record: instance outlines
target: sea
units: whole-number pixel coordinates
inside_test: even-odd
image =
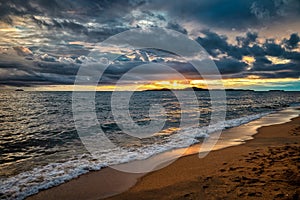
[[[182,110],[180,102],[171,91],[140,91],[134,92],[130,100],[129,111],[132,121],[141,126],[146,125],[152,122],[148,112],[152,103],[159,104],[165,109],[165,122],[161,130],[154,134],[147,137],[136,137],[126,134],[116,122],[111,107],[112,92],[95,92],[95,111],[99,126],[88,127],[91,133],[102,131],[105,135],[114,145],[106,148],[100,148],[99,157],[95,159],[82,141],[74,122],[74,114],[72,108],[72,92],[7,91],[1,91],[0,96],[0,199],[23,199],[42,190],[58,185],[75,178],[90,171],[100,170],[106,167],[143,159],[174,149],[187,147],[193,144],[200,143],[216,130],[225,129],[242,125],[270,114],[275,113],[288,107],[295,107],[300,105],[300,92],[271,91],[267,92],[249,91],[226,91],[226,121],[218,129],[218,122],[211,122],[211,116],[212,112],[210,95],[209,91],[194,91],[199,102],[195,109],[200,112],[199,116],[192,114],[196,110]],[[189,117],[197,120],[196,124],[187,124],[183,127],[179,125],[182,113],[191,114]],[[159,121],[162,113],[152,113],[152,117]],[[185,103],[191,101],[187,96]],[[212,131],[207,127],[214,127]],[[126,123],[126,120],[121,123]]]

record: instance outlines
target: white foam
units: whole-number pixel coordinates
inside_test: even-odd
[[[194,138],[208,137],[211,133],[227,128],[238,126],[260,118],[270,113],[271,112],[247,116],[236,119],[228,120],[222,123],[218,123],[205,127],[192,127],[184,129],[177,133],[167,136],[165,141],[158,144],[151,144],[136,148],[131,148],[127,149],[121,148],[116,148],[100,152],[97,156],[98,160],[93,159],[90,155],[81,155],[63,163],[53,163],[33,169],[33,170],[21,173],[13,177],[6,179],[0,179],[0,192],[5,195],[1,198],[19,199],[23,199],[42,190],[61,184],[71,179],[75,178],[92,170],[99,170],[105,166],[119,164],[137,160],[146,159],[154,155],[173,149],[187,147],[200,141]]]
[[[5,195],[0,197],[2,199],[23,199],[42,190],[61,184],[69,180],[77,177],[82,174],[86,173],[93,170],[99,170],[106,165],[97,161],[88,160],[89,155],[81,155],[81,156],[65,162],[63,163],[52,163],[38,168],[34,168],[33,170],[21,173],[13,177],[6,179],[0,179],[0,192]]]

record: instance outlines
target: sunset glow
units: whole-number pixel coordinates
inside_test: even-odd
[[[262,79],[258,76],[249,76],[245,78],[222,79],[221,81],[211,80],[189,80],[183,81],[179,80],[165,81],[157,81],[150,83],[145,84],[141,82],[137,82],[133,84],[119,85],[118,86],[114,85],[100,85],[96,87],[94,86],[88,86],[58,85],[44,86],[32,88],[33,90],[38,91],[74,91],[72,90],[81,91],[112,91],[116,90],[121,91],[128,91],[137,90],[134,88],[138,88],[137,91],[149,90],[158,89],[181,89],[193,87],[208,89],[208,85],[212,89],[219,89],[219,87],[223,85],[225,89],[240,88],[249,89],[254,86],[269,86],[282,84],[283,85],[287,84],[300,83],[300,78],[279,78],[281,79],[276,78],[272,79]]]

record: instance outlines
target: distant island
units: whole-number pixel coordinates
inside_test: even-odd
[[[189,88],[179,89],[167,89],[169,88],[156,89],[142,90],[145,91],[186,91],[190,90],[199,91],[209,91],[209,89],[200,88],[196,87],[187,87]],[[245,89],[225,89],[225,91],[253,91],[255,90]],[[220,89],[213,89],[213,91],[218,91],[222,89]]]
[[[268,90],[268,92],[284,92],[286,90]]]
[[[20,89],[15,89],[15,91],[23,91],[25,90],[18,88]]]

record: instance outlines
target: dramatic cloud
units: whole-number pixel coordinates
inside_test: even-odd
[[[241,78],[251,76],[266,78],[296,78],[300,76],[299,67],[300,63],[299,34],[300,0],[268,0],[264,1],[252,0],[207,0],[203,1],[195,0],[184,1],[180,0],[169,1],[147,0],[102,1],[88,0],[55,0],[51,1],[37,0],[12,0],[0,2],[0,85],[31,86],[53,84],[73,84],[78,69],[85,64],[98,61],[90,55],[96,44],[114,35],[133,28],[140,28],[144,30],[150,27],[159,27],[171,29],[184,34],[199,43],[210,54],[211,58],[216,64],[221,74],[226,78]],[[118,57],[105,72],[101,81],[107,84],[113,84],[125,73],[138,65],[151,62],[170,66],[190,79],[197,79],[198,75],[191,65],[171,52],[156,49],[138,50],[131,52],[124,48],[107,47],[102,49],[101,53],[107,56]],[[146,71],[131,78],[141,80],[148,76]],[[188,52],[189,47],[174,42],[168,46],[178,46]],[[161,74],[161,78],[167,78],[169,74]],[[143,38],[149,40],[157,40],[158,38]],[[162,36],[161,41],[169,41]]]
[[[236,37],[237,45],[230,44],[227,37],[207,30],[201,32],[205,35],[196,39],[216,60],[215,61],[219,69],[222,74],[236,74],[240,73],[240,77],[244,74],[251,75],[260,75],[256,72],[261,72],[261,77],[274,78],[285,77],[296,78],[300,76],[300,52],[289,50],[296,48],[298,44],[298,35],[294,33],[290,35],[289,39],[284,39],[276,43],[275,39],[267,39],[262,43],[256,42],[259,36],[258,33],[247,32],[245,37],[241,36]],[[248,67],[242,60],[242,56],[250,56],[256,61],[253,63],[248,63]],[[220,60],[217,58],[223,56]]]
[[[250,43],[252,43],[256,42],[257,37],[258,39],[258,34],[257,32],[251,33],[253,32],[247,32],[246,37],[241,37],[239,36],[236,38],[239,45],[244,46],[249,46]]]
[[[292,49],[297,48],[298,46],[299,40],[300,42],[300,36],[299,38],[298,33],[295,33],[291,34],[291,35],[289,39],[284,41],[287,48]]]
[[[220,27],[230,29],[234,28],[237,29],[241,29],[260,26],[277,21],[283,21],[287,19],[296,21],[300,14],[300,2],[297,0],[266,0],[262,1],[254,0],[213,0],[208,1],[190,0],[185,1],[175,0],[171,2],[167,1],[162,2],[157,0],[153,4],[149,3],[149,8],[163,10],[168,12],[172,18],[180,19],[187,21],[192,20],[197,21],[210,27]]]
[[[187,30],[185,29],[177,23],[175,22],[169,22],[166,27],[166,28],[170,29],[183,33],[183,34],[187,34]]]
[[[222,53],[224,53],[228,51],[229,49],[230,48],[228,43],[227,42],[227,37],[223,35],[219,35],[216,33],[209,30],[205,30],[201,32],[206,36],[204,37],[198,37],[196,40],[199,44],[203,46],[211,55],[215,56],[219,53],[215,50],[219,50]]]

